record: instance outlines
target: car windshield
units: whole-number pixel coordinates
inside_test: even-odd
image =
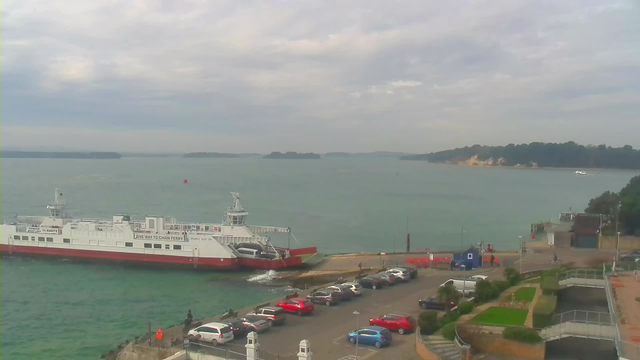
[[[247,315],[245,318],[246,321],[251,322],[257,321],[261,319],[258,316],[254,315]]]
[[[308,306],[312,304],[311,301],[307,300],[303,302],[303,304]]]
[[[223,335],[224,334],[228,333],[232,331],[231,327],[227,327],[229,326],[225,327],[224,327],[220,329],[220,331]]]
[[[380,334],[383,336],[389,336],[390,334],[389,330],[385,329],[381,331],[380,330]]]
[[[408,316],[407,318],[406,316],[406,320],[411,323],[416,323],[415,317],[414,319],[412,316]]]

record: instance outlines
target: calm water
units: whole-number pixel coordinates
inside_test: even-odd
[[[318,161],[239,159],[126,158],[112,161],[2,159],[0,163],[0,215],[6,222],[17,214],[43,215],[56,186],[64,189],[71,214],[84,217],[109,217],[115,213],[171,215],[182,221],[220,221],[230,201],[229,191],[240,192],[251,224],[290,226],[302,246],[317,246],[322,252],[389,251],[403,249],[408,217],[413,248],[447,249],[484,240],[502,249],[514,248],[519,235],[528,236],[530,223],[556,217],[560,211],[584,208],[590,198],[606,190],[619,190],[637,173],[612,171],[595,172],[589,176],[575,176],[571,170],[533,170],[461,167],[384,159],[325,159]],[[70,360],[96,358],[122,341],[145,332],[149,319],[158,327],[179,323],[190,307],[196,317],[263,301],[274,297],[273,290],[244,282],[246,275],[149,270],[103,265],[83,265],[56,261],[21,259],[2,259],[0,273],[0,325],[2,329],[0,356],[5,359],[64,358]],[[285,245],[286,238],[275,239]]]

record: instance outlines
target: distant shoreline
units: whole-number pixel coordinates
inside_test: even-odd
[[[437,162],[430,162],[426,160],[404,160],[407,161],[422,162],[432,164],[442,165],[463,167],[478,168],[503,168],[507,169],[530,170],[570,170],[574,171],[578,170],[589,171],[621,171],[636,172],[640,172],[640,169],[611,168],[598,168],[576,167],[532,167],[516,166],[494,165],[484,165],[462,164],[455,163]]]
[[[48,152],[14,151],[0,151],[0,158],[32,159],[75,159],[98,160],[103,160],[120,159],[122,158],[121,154],[113,152]]]

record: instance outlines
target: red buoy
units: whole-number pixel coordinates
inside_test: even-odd
[[[186,180],[185,178],[183,181],[184,184],[187,184],[188,182],[187,178]]]

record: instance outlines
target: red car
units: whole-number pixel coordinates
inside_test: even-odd
[[[281,307],[284,311],[298,314],[299,315],[312,313],[314,310],[314,304],[310,300],[303,298],[293,298],[277,303],[276,306]]]
[[[416,327],[416,321],[411,315],[404,313],[390,313],[392,314],[385,315],[378,318],[370,319],[369,325],[375,325],[383,327],[388,329],[392,331],[396,331],[402,335],[409,332],[415,331]]]

